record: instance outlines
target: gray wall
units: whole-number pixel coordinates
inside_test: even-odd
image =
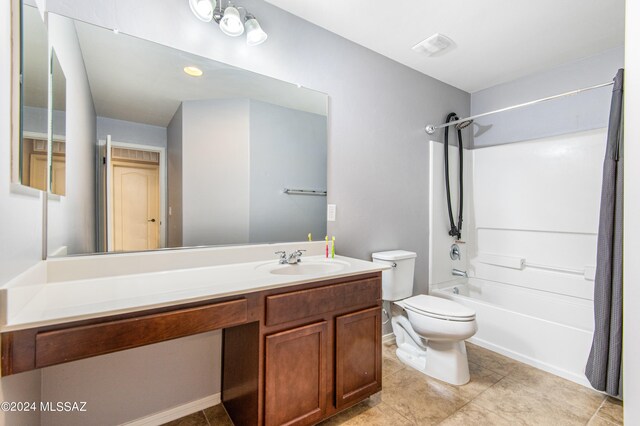
[[[177,402],[198,400],[204,396],[220,393],[221,355],[219,349],[222,339],[222,331],[214,331],[165,342],[51,367],[42,370],[42,401],[58,401],[58,397],[64,395],[66,401],[87,401],[87,412],[81,413],[76,412],[42,413],[42,423],[14,422],[6,425],[35,426],[68,426],[77,425],[106,426],[121,425],[150,414],[174,408]],[[19,374],[8,379],[24,375]]]
[[[308,232],[316,239],[323,239],[326,233],[326,196],[290,195],[282,193],[284,188],[326,190],[327,174],[327,118],[324,116],[278,106],[272,104],[251,100],[250,105],[250,242],[299,241],[306,239]]]
[[[182,187],[183,245],[188,246],[219,244],[247,243],[249,239],[249,101],[245,99],[186,101],[182,103],[183,117],[182,164]]]
[[[111,135],[112,141],[126,143],[132,143],[157,147],[166,147],[167,143],[167,129],[163,127],[121,120],[98,116],[97,119],[97,136],[98,140],[106,140],[106,135]]]
[[[327,172],[327,120],[325,116],[294,110],[267,103],[245,99],[185,101],[168,126],[169,168],[169,246],[182,246],[304,240],[309,232],[321,239],[326,233],[326,197],[283,195],[283,187],[326,190]]]
[[[426,124],[442,121],[448,111],[469,114],[469,94],[415,71],[289,14],[260,0],[245,0],[242,4],[258,16],[263,27],[269,34],[268,42],[256,47],[247,47],[242,37],[230,38],[221,33],[217,26],[197,21],[184,0],[166,0],[160,8],[155,0],[126,1],[122,0],[49,0],[46,5],[50,10],[167,45],[328,93],[330,97],[328,135],[328,202],[337,204],[337,222],[330,223],[329,234],[336,236],[336,247],[339,254],[368,259],[373,251],[399,248],[417,251],[416,291],[427,291],[428,245],[428,138],[423,129]],[[117,369],[103,358],[96,358],[94,363],[71,363],[59,366],[54,374],[43,373],[43,385],[48,399],[65,401],[80,394],[103,412],[117,412],[120,419],[128,417],[132,420],[146,410],[150,415],[160,404],[169,407],[193,400],[196,396],[175,391],[174,382],[191,383],[197,389],[205,389],[202,384],[217,380],[201,373],[211,365],[201,355],[202,347],[187,341],[180,346],[181,361],[190,367],[189,371],[170,372],[170,364],[155,363],[145,370],[138,368],[141,352],[131,351],[122,353]],[[164,347],[151,345],[144,356],[161,359],[166,355]],[[68,415],[57,424],[83,424],[82,418]],[[148,377],[159,378],[152,386],[140,386]],[[219,347],[213,339],[210,356],[219,353]],[[112,374],[96,377],[94,372],[101,369]],[[107,402],[103,398],[106,392],[111,396]],[[129,407],[132,400],[137,402],[136,407]],[[430,137],[440,139],[441,134]]]
[[[167,247],[179,247],[183,246],[182,225],[182,149],[183,142],[182,137],[183,128],[182,105],[179,106],[167,128],[167,222]]]
[[[41,133],[46,136],[48,131],[47,124],[48,117],[48,112],[47,108],[31,107],[24,106],[23,109],[23,129],[30,132]],[[66,131],[66,115],[64,111],[53,110],[52,115],[53,127],[55,135],[64,135]]]
[[[602,88],[542,103],[532,106],[493,115],[478,119],[473,126],[475,132],[473,146],[478,147],[494,145],[552,136],[599,128],[607,126],[611,97],[612,86]],[[477,114],[577,89],[611,81],[619,68],[624,66],[624,48],[620,47],[578,61],[567,63],[547,71],[530,75],[517,80],[488,88],[471,94],[471,115]]]

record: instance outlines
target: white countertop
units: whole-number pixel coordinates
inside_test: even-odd
[[[315,263],[337,263],[345,267],[338,272],[322,272],[304,275],[284,275],[272,274],[268,265],[277,266],[277,260],[240,263],[107,277],[68,281],[51,282],[41,286],[16,314],[8,318],[0,330],[4,332],[87,319],[230,296],[324,280],[380,271],[388,269],[388,265],[339,256],[334,259],[326,259],[322,256],[304,256],[302,262]]]

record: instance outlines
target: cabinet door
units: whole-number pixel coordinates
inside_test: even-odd
[[[265,422],[266,426],[277,425],[301,425],[312,424],[322,418],[326,412],[327,352],[327,321],[316,323],[266,336],[265,361],[266,374],[265,383]]]
[[[338,408],[381,390],[381,377],[382,373],[381,362],[381,307],[372,308],[337,317],[336,322],[336,407]]]

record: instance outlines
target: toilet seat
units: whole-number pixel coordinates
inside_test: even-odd
[[[450,321],[466,322],[475,320],[475,311],[463,305],[443,298],[425,295],[418,295],[406,299],[402,301],[402,306],[406,309],[410,310],[418,314],[424,315],[432,318]]]

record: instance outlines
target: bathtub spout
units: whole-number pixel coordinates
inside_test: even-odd
[[[467,272],[457,269],[453,268],[455,269],[452,269],[452,275],[456,276],[460,276],[463,277],[468,278]]]

